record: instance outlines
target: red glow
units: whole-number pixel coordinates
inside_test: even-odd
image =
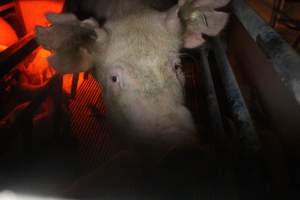
[[[17,42],[18,40],[18,38],[15,32],[11,26],[2,18],[0,16],[0,52],[2,51],[11,45]]]
[[[28,88],[30,84],[32,87],[37,86],[41,86],[45,85],[45,83],[49,81],[51,77],[55,74],[55,70],[51,67],[49,65],[47,60],[48,58],[51,54],[51,52],[42,48],[38,48],[35,53],[34,57],[24,69],[22,69],[24,76],[20,81],[21,81],[21,85],[22,85],[27,88]],[[67,74],[63,76],[63,89],[66,93],[70,94],[72,85],[73,75],[71,74]],[[81,85],[84,79],[84,73],[80,73],[77,88]]]
[[[67,74],[63,76],[63,89],[66,93],[70,94],[71,92],[73,77],[73,75],[71,74]],[[84,73],[80,73],[79,76],[77,87],[77,89],[80,87],[84,79]]]
[[[47,58],[52,54],[48,51],[41,48],[38,48],[33,52],[31,57],[25,59],[24,64],[19,65],[19,68],[22,73],[20,77],[19,78],[19,83],[21,88],[26,91],[26,90],[33,91],[37,90],[45,85],[51,78],[54,75],[55,71],[54,69],[48,66]]]
[[[41,48],[39,48],[36,53],[36,55],[32,62],[28,65],[27,69],[27,73],[30,73],[30,77],[32,77],[31,82],[34,84],[42,84],[53,76],[55,72],[55,70],[48,66],[47,58],[51,55],[51,52]]]
[[[53,12],[57,13],[61,12],[63,6],[64,0],[38,0],[40,1],[32,0],[19,0],[18,3],[25,25],[27,32],[32,32],[37,24],[43,26],[49,24],[44,15],[49,12]],[[26,70],[30,75],[32,84],[36,84],[43,85],[43,83],[51,78],[54,74],[55,70],[48,65],[47,58],[52,54],[48,51],[40,48],[37,52],[35,57],[31,63],[28,66]],[[73,76],[72,74],[68,74],[63,76],[63,90],[70,94],[72,85]],[[80,73],[78,84],[78,88],[83,81],[83,73]]]
[[[48,57],[51,56],[51,52],[42,48],[38,48],[35,53],[34,57],[26,67],[22,69],[23,73],[23,78],[21,78],[21,85],[27,86],[28,89],[28,85],[35,86],[42,86],[55,74],[55,70],[51,67],[49,66],[48,61]],[[67,74],[63,76],[63,89],[66,93],[70,94],[71,92],[73,76],[72,74]],[[84,73],[80,73],[78,81],[77,88],[82,84],[84,78]]]
[[[0,43],[0,52],[5,50],[5,49],[9,47],[5,45],[1,45]]]
[[[64,0],[38,0],[40,1],[34,0],[21,0],[17,1],[24,21],[26,30],[28,33],[34,30],[35,26],[38,25],[46,25],[47,21],[45,17],[45,13],[52,12],[58,13],[61,12],[63,6]]]
[[[45,14],[49,12],[53,12],[57,13],[61,12],[63,6],[64,0],[38,0],[40,1],[32,0],[18,0],[18,4],[22,17],[24,21],[27,32],[32,32],[36,25],[40,25],[44,26],[50,23],[45,19]],[[42,85],[50,79],[54,75],[55,71],[53,68],[48,65],[47,59],[52,53],[40,47],[37,51],[35,56],[26,69],[27,77],[31,77],[30,79],[30,83],[36,85]],[[66,93],[70,94],[72,85],[73,76],[72,74],[68,74],[63,76],[63,89]],[[80,72],[77,88],[80,86],[83,81],[84,74]]]

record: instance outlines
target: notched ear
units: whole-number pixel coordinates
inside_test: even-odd
[[[46,15],[48,19],[53,25],[46,27],[36,26],[36,35],[38,43],[42,45],[45,48],[52,51],[53,55],[48,59],[50,64],[60,73],[70,73],[80,71],[84,71],[88,69],[92,64],[92,56],[94,47],[98,39],[98,32],[104,33],[98,26],[97,22],[91,19],[86,20],[82,21],[78,20],[74,15],[70,14],[55,14],[51,13]],[[102,39],[106,38],[101,34]]]
[[[178,4],[180,5],[179,14],[180,19],[184,25],[183,40],[184,38],[184,47],[189,48],[194,48],[204,43],[205,40],[202,35],[215,36],[223,29],[226,24],[229,16],[226,12],[216,11],[216,9],[226,6],[230,0],[180,0]]]

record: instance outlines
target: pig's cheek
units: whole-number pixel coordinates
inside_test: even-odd
[[[116,86],[112,86],[111,90],[113,95],[114,96],[119,97],[120,95],[121,87],[118,85],[114,85]]]
[[[183,71],[180,69],[178,69],[176,73],[177,78],[179,81],[182,87],[184,87],[185,81],[185,77]]]
[[[111,83],[110,79],[108,84],[107,82],[107,84],[106,95],[112,97],[118,97],[120,94],[120,89],[121,89],[119,84],[117,83]]]

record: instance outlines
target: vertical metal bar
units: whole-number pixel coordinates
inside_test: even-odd
[[[53,123],[53,129],[54,133],[53,134],[56,139],[60,137],[61,136],[62,126],[62,122],[61,124],[62,118],[62,110],[63,92],[63,76],[59,74],[58,74],[56,78],[53,82],[53,87],[52,92],[54,104]]]
[[[22,126],[21,134],[23,138],[23,149],[26,154],[29,155],[32,153],[33,149],[33,137],[32,133],[33,129],[33,114],[29,116],[25,119],[22,122],[23,128]]]
[[[18,116],[16,124],[17,124],[18,128],[22,129],[21,132],[23,139],[23,141],[24,151],[29,154],[32,152],[33,136],[32,137],[33,123],[33,118],[35,113],[41,105],[49,95],[52,92],[54,84],[57,80],[58,78],[56,74],[47,84],[37,95],[28,106],[25,110],[24,109],[20,115],[21,116]]]
[[[300,43],[300,34],[299,34],[293,44],[293,47],[296,48],[297,48],[297,47]]]
[[[229,199],[231,200],[235,200],[239,199],[237,190],[236,179],[233,169],[232,162],[232,157],[231,152],[227,138],[225,133],[224,126],[220,109],[215,89],[215,85],[213,79],[210,65],[208,59],[208,54],[210,50],[206,48],[200,48],[200,57],[202,66],[202,76],[204,88],[204,96],[205,94],[208,110],[208,114],[209,120],[216,142],[215,150],[217,151],[217,158],[215,161],[215,168],[214,174],[211,178],[211,190],[212,198],[216,200],[220,199],[225,200]]]
[[[272,11],[270,23],[270,26],[274,27],[276,23],[277,14],[276,9],[278,0],[273,0]]]
[[[223,144],[225,139],[225,133],[222,119],[221,114],[219,107],[218,100],[216,94],[215,88],[212,76],[210,69],[210,66],[208,60],[208,49],[202,48],[200,50],[200,57],[203,71],[202,76],[205,88],[204,87],[205,93],[205,95],[208,108],[208,113],[211,125],[212,131],[213,129],[214,136],[218,143],[219,143]]]
[[[84,73],[84,80],[87,80],[90,72],[90,70],[85,72]]]
[[[219,38],[213,38],[212,43],[214,46],[214,51],[216,58],[218,71],[227,96],[227,100],[234,118],[235,123],[236,123],[243,149],[250,153],[255,152],[259,150],[260,146],[256,132],[250,115],[244,100],[233,72],[226,54],[225,50],[221,41]]]
[[[280,13],[281,9],[284,5],[285,1],[283,0],[273,0],[272,15],[270,23],[270,26],[274,28],[275,27],[279,17],[280,17]]]
[[[77,88],[79,77],[79,73],[75,73],[74,72],[72,81],[71,94],[71,98],[74,99],[76,95]]]

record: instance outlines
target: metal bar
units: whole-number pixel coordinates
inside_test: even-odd
[[[15,126],[19,127],[21,130],[22,128],[21,133],[23,137],[24,149],[29,154],[32,150],[32,130],[33,126],[32,121],[35,113],[40,106],[44,101],[53,91],[54,84],[58,79],[58,75],[54,75],[54,76],[46,85],[36,96],[28,106],[25,110],[22,111],[18,117],[17,117]]]
[[[11,8],[14,8],[15,7],[15,3],[13,2],[9,3],[8,3],[0,6],[0,12],[2,12]]]
[[[276,23],[277,12],[275,12],[275,11],[277,7],[277,1],[279,0],[273,0],[272,11],[270,23],[271,26],[274,27]]]
[[[266,23],[264,21],[261,17],[258,16],[254,10],[250,8],[248,4],[243,0],[233,0],[233,11],[236,16],[243,25],[253,39],[260,47],[273,64],[275,70],[278,74],[283,84],[294,96],[300,104],[300,56],[286,41],[282,39],[280,35]]]
[[[220,199],[224,200],[228,199],[235,200],[239,199],[238,196],[237,186],[235,174],[233,170],[231,150],[232,146],[229,147],[230,143],[228,143],[225,132],[221,113],[216,93],[215,86],[213,79],[210,65],[208,59],[208,54],[210,50],[206,48],[201,48],[200,51],[201,66],[202,68],[201,78],[203,79],[204,91],[204,95],[206,99],[208,110],[208,115],[211,128],[213,132],[216,143],[215,148],[217,152],[217,158],[214,164],[215,168],[214,174],[211,179],[212,181],[212,189],[213,199]]]
[[[84,80],[87,80],[89,75],[90,71],[86,71],[85,73],[84,71]]]
[[[218,100],[216,94],[215,88],[212,76],[210,69],[210,66],[208,60],[208,49],[202,48],[200,50],[200,57],[203,71],[202,76],[205,88],[204,87],[205,93],[205,95],[209,113],[208,113],[210,120],[209,120],[211,124],[210,124],[214,134],[214,136],[218,143],[224,143],[225,138],[225,134],[221,113],[219,107]]]
[[[56,140],[57,139],[62,136],[63,125],[62,122],[63,117],[62,114],[63,92],[63,75],[59,74],[58,76],[57,74],[57,78],[53,84],[53,89],[52,93],[53,97],[54,109],[55,109],[53,115],[53,134]]]
[[[240,140],[243,146],[242,146],[245,151],[250,153],[257,152],[260,148],[260,146],[256,132],[256,131],[253,125],[252,120],[236,80],[228,59],[225,50],[221,41],[219,38],[212,38],[212,43],[214,47],[213,49],[216,57],[218,71],[227,96],[227,100],[231,110],[231,113],[237,126],[237,129],[240,135]]]
[[[72,85],[71,90],[71,98],[73,99],[75,98],[78,84],[79,77],[79,73],[73,73]]]
[[[300,43],[300,34],[299,34],[296,39],[294,43],[293,42],[293,47],[296,48]]]
[[[16,43],[9,47],[7,49],[0,53],[0,79],[11,70],[27,56],[35,49],[36,49],[38,45],[34,39],[34,35],[29,34],[25,36]]]
[[[280,16],[281,12],[280,12],[282,7],[284,6],[285,1],[283,0],[273,0],[272,13],[272,15],[270,25],[271,27],[275,27],[277,23],[278,19]]]

